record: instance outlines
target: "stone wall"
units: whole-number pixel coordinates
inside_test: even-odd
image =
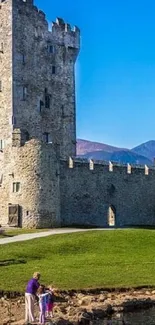
[[[93,170],[89,170],[89,162],[75,160],[73,168],[68,168],[68,161],[61,161],[61,178],[60,182],[61,204],[61,209],[62,225],[80,225],[106,227],[109,227],[109,208],[112,208],[115,214],[115,226],[118,227],[136,225],[155,225],[155,169],[150,169],[147,176],[145,174],[146,170],[142,167],[135,167],[131,169],[131,174],[127,172],[127,166],[113,166],[113,171],[109,172],[109,165],[104,162],[96,163]]]
[[[56,155],[53,147],[49,148],[50,145],[47,145],[37,140],[33,139],[21,147],[15,147],[7,146],[1,154],[0,152],[0,169],[2,172],[2,180],[0,188],[0,223],[4,225],[8,224],[8,205],[19,205],[20,210],[19,221],[19,226],[28,228],[49,227],[59,225],[59,210],[60,204],[58,195],[59,191],[58,187],[59,183],[59,170],[56,175]],[[13,185],[19,183],[19,188],[17,192]]]
[[[12,10],[11,1],[7,1],[3,2],[0,1],[0,141],[2,140],[3,144],[1,145],[4,146],[11,141],[12,127]]]

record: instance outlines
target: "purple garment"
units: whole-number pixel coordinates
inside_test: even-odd
[[[27,293],[31,294],[36,295],[36,293],[40,285],[37,279],[32,278],[31,281],[30,279],[27,285],[26,292]]]

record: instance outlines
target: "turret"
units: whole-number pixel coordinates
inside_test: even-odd
[[[25,133],[29,139],[35,138],[45,142],[51,142],[55,145],[60,147],[60,156],[73,156],[76,154],[75,97],[75,73],[74,69],[75,63],[80,47],[80,32],[78,28],[74,26],[73,28],[61,18],[57,18],[55,23],[52,24],[52,31],[49,30],[45,14],[34,5],[32,0],[3,0],[1,4],[0,18],[1,22],[0,31],[1,38],[0,61],[0,70],[1,74],[0,85],[0,117],[2,127],[0,131],[0,139],[2,143],[11,143],[13,129],[18,129]]]
[[[67,48],[71,48],[75,50],[77,56],[80,48],[80,32],[79,28],[75,26],[72,28],[70,25],[70,24],[63,22],[65,21],[61,18],[57,18],[56,20],[57,21],[52,23],[52,33],[55,39],[59,42],[63,44]]]

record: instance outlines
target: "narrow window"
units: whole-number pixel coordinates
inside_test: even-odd
[[[29,141],[30,140],[30,136],[28,131],[25,131],[24,134],[25,141]]]
[[[113,165],[109,160],[109,172],[113,172]]]
[[[48,95],[45,95],[45,108],[50,108],[50,95],[46,94]]]
[[[49,134],[50,133],[46,132],[43,134],[44,142],[48,143],[49,141]]]
[[[2,186],[3,180],[3,174],[0,174],[0,188]]]
[[[149,168],[146,164],[145,167],[145,175],[149,176],[147,175],[149,175]]]
[[[40,100],[40,107],[39,105],[40,112],[40,114],[44,105],[43,101]]]
[[[74,163],[72,158],[70,156],[69,159],[69,168],[72,169],[74,168]]]
[[[24,66],[25,62],[25,55],[23,53],[22,58],[22,63]]]
[[[16,124],[16,120],[15,116],[12,116],[12,125],[15,125]]]
[[[0,81],[0,92],[2,92],[2,81]]]
[[[15,192],[19,192],[20,190],[20,182],[14,182],[13,185],[13,190],[14,194]]]
[[[0,45],[0,52],[3,53],[4,53],[4,47],[2,42]]]
[[[46,87],[45,89],[45,108],[50,108],[50,100],[51,96],[48,94],[48,90]]]
[[[64,107],[64,105],[61,106],[62,118],[66,117],[65,116]]]
[[[89,170],[94,170],[94,164],[93,160],[90,160],[89,163]]]
[[[56,69],[55,66],[52,66],[52,74],[55,74],[56,73]]]
[[[3,150],[3,140],[0,140],[0,150]]]
[[[22,93],[23,100],[26,100],[27,94],[27,87],[23,87],[23,95]]]
[[[115,226],[116,218],[116,210],[114,206],[109,206],[108,213],[108,226],[110,226],[114,227]]]
[[[132,170],[131,166],[128,162],[127,167],[127,173],[130,174],[131,174]]]
[[[52,45],[48,45],[47,48],[49,53],[54,54],[55,50],[54,46]]]

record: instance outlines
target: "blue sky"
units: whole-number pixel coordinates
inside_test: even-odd
[[[73,25],[77,25],[81,30],[81,50],[76,65],[77,105],[77,136],[85,139],[102,142],[118,146],[131,148],[139,144],[155,138],[155,0],[95,0],[59,0],[55,1],[51,0],[35,0],[35,4],[45,12],[49,21],[55,20],[56,16],[61,17]]]

